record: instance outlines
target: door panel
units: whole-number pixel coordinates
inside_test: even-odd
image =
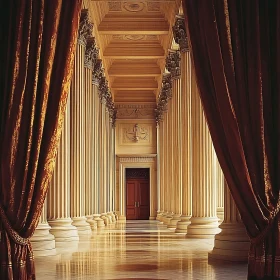
[[[149,181],[145,180],[146,181],[140,181],[138,190],[139,192],[139,219],[141,219],[146,220],[144,219],[149,219],[150,207],[150,196],[149,192],[150,190],[149,185]]]
[[[149,180],[145,179],[128,179],[127,182],[127,190],[126,213],[126,217],[128,220],[133,219],[149,219],[150,209],[150,194],[149,196],[150,189],[149,184]]]
[[[127,198],[126,207],[127,211],[126,215],[127,219],[137,219],[138,214],[138,210],[135,204],[136,199],[137,195],[137,186],[138,182],[133,180],[129,180],[128,182],[127,180]]]

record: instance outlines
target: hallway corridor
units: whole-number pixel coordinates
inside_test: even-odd
[[[186,239],[184,235],[178,235],[173,233],[157,221],[127,221],[127,223],[119,223],[99,231],[88,240],[81,240],[79,244],[67,243],[67,246],[60,247],[57,243],[57,254],[59,255],[37,258],[36,261],[37,280],[69,279],[73,280],[110,279],[120,280],[135,279],[157,279],[190,280],[194,279],[201,280],[207,279],[228,280],[245,280],[246,276],[247,268],[245,264],[218,263],[210,265],[207,260],[208,253],[213,247],[213,241],[209,239]]]

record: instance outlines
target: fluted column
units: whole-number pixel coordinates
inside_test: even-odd
[[[99,52],[96,46],[94,37],[89,37],[87,41],[85,53],[84,76],[85,74],[84,103],[84,115],[85,119],[84,126],[84,130],[85,134],[84,138],[85,150],[85,193],[86,191],[85,200],[85,213],[87,221],[90,225],[92,230],[95,230],[97,227],[97,222],[93,219],[95,199],[94,186],[95,181],[94,174],[94,146],[95,142],[94,127],[94,109],[94,88],[92,84],[92,74],[93,68],[98,57]]]
[[[181,81],[178,76],[178,80],[174,78],[172,85],[173,96],[171,100],[173,105],[173,109],[172,120],[173,118],[172,126],[173,144],[172,142],[173,150],[173,154],[172,156],[173,160],[173,164],[172,173],[174,174],[173,181],[172,185],[170,185],[174,194],[173,199],[173,211],[174,213],[172,219],[167,227],[175,230],[179,221],[180,221],[180,217],[182,212],[182,159],[181,136],[182,131],[181,122]],[[174,54],[178,54],[177,52]]]
[[[79,240],[78,232],[76,227],[72,225],[72,220],[70,217],[70,104],[71,100],[69,95],[66,109],[62,133],[56,161],[55,169],[53,174],[48,193],[47,206],[47,215],[48,221],[51,227],[50,231],[55,237],[57,246],[58,245],[65,242],[72,241],[71,242]]]
[[[199,94],[194,75],[192,75],[191,85],[192,83],[192,91],[191,102],[192,106],[191,110],[192,114],[192,180],[193,187],[192,192],[192,214],[191,223],[188,227],[188,232],[187,237],[194,238],[203,238],[214,237],[214,235],[220,232],[218,225],[218,219],[216,214],[217,208],[217,195],[216,184],[213,184],[213,147],[212,142],[200,100]]]
[[[181,220],[177,224],[175,232],[178,233],[187,233],[187,228],[190,223],[190,221],[192,210],[192,149],[191,126],[191,69],[192,71],[191,63],[191,59],[190,52],[186,49],[181,50],[181,115],[181,120],[182,136],[181,134],[182,156],[182,211]]]
[[[85,211],[85,140],[84,142],[85,132],[84,128],[85,120],[84,109],[85,100],[84,102],[85,94],[85,80],[84,63],[85,49],[87,37],[91,35],[92,29],[88,20],[88,14],[81,14],[81,20],[79,30],[79,38],[76,52],[72,82],[71,87],[71,142],[71,149],[70,153],[71,157],[71,205],[70,210],[73,221],[73,225],[77,227],[79,236],[91,236],[91,230],[90,225],[86,222]]]
[[[215,236],[215,244],[213,250],[209,255],[209,259],[215,259],[228,261],[247,262],[248,260],[248,252],[250,243],[247,235],[246,230],[240,217],[238,210],[232,197],[228,187],[226,181],[224,181],[225,186],[224,191],[224,220],[220,226],[222,232]]]
[[[103,219],[100,218],[100,203],[101,175],[101,171],[100,173],[101,163],[100,157],[101,149],[100,151],[101,145],[100,147],[101,143],[102,140],[100,136],[101,128],[100,130],[101,123],[100,114],[100,110],[101,106],[99,98],[98,81],[95,79],[93,74],[93,95],[94,117],[93,121],[94,129],[94,150],[93,148],[94,156],[93,154],[94,160],[94,167],[92,171],[94,176],[94,184],[93,188],[94,194],[94,212],[93,217],[94,219],[97,223],[97,227],[100,229],[104,228],[105,225]]]
[[[219,224],[220,222],[221,224],[224,219],[224,176],[221,168],[216,155],[215,153],[215,168],[216,172],[215,173],[216,177],[214,182],[217,184],[217,216],[219,220]]]
[[[47,199],[46,199],[43,207],[40,219],[33,236],[32,235],[31,242],[35,258],[36,257],[41,256],[45,256],[56,255],[55,238],[50,232],[51,227],[48,223],[47,218]]]

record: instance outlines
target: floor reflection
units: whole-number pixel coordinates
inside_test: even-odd
[[[208,264],[207,255],[213,246],[213,240],[199,240],[187,239],[182,235],[177,235],[171,232],[164,226],[159,224],[155,221],[128,222],[125,224],[117,224],[116,226],[107,228],[93,235],[90,240],[81,240],[78,245],[72,246],[68,243],[63,247],[57,249],[59,255],[54,257],[45,257],[36,259],[36,265],[37,279],[42,280],[65,279],[77,280],[84,279],[116,280],[137,279],[156,279],[160,280],[171,279],[175,280],[188,279],[193,280],[216,279],[239,280],[246,279],[246,265],[242,264],[232,264],[214,263]]]

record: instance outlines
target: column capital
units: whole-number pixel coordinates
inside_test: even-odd
[[[159,96],[157,106],[155,110],[155,117],[157,125],[163,120],[163,113],[168,110],[167,109],[168,100],[172,98],[172,77],[170,73],[165,73],[163,74],[162,83],[162,87]]]
[[[96,85],[99,85],[99,82],[104,75],[104,71],[102,63],[102,60],[100,59],[96,59],[94,62],[93,66],[92,77],[92,83]]]
[[[171,74],[172,79],[179,79],[181,75],[181,58],[180,51],[176,50],[169,50],[166,59],[166,68]]]
[[[87,40],[85,52],[85,67],[89,68],[89,69],[93,70],[95,64],[98,58],[99,52],[99,50],[96,45],[95,38],[93,37],[89,37]]]
[[[182,15],[177,15],[176,18],[175,23],[172,29],[173,29],[173,34],[175,42],[180,45],[180,50],[181,52],[185,52],[189,51],[189,45],[186,32],[184,16]]]
[[[80,22],[79,21],[78,39],[78,43],[82,45],[86,46],[87,42],[87,38],[91,36],[92,35],[93,25],[89,20],[89,13],[87,9],[83,9],[81,13]]]

